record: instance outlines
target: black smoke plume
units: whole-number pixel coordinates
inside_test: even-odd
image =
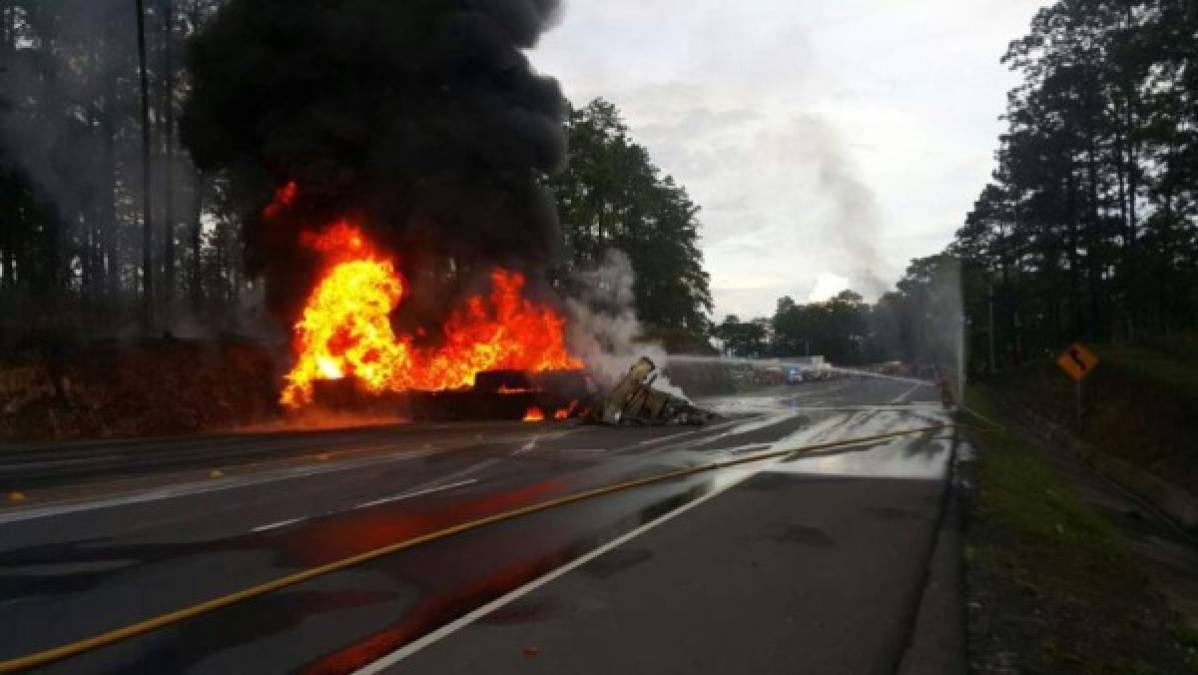
[[[269,306],[284,316],[291,315],[311,287],[314,259],[299,244],[299,233],[343,216],[354,216],[379,243],[398,251],[405,274],[459,285],[494,263],[534,271],[553,262],[561,245],[555,207],[541,180],[558,169],[565,159],[564,100],[556,80],[535,73],[525,55],[556,16],[561,0],[231,0],[190,47],[189,66],[195,82],[181,120],[183,140],[202,169],[228,171],[234,202],[246,217],[246,259],[252,273],[266,275]],[[299,184],[298,199],[282,218],[263,218],[260,214],[275,189],[292,180]],[[443,283],[422,302],[429,313],[448,304]]]

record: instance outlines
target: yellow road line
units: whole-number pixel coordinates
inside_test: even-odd
[[[11,673],[46,665],[131,638],[247,600],[423,544],[488,525],[617,492],[729,467],[800,453],[866,443],[904,436],[937,431],[956,426],[951,424],[944,424],[781,450],[766,451],[604,486],[514,509],[439,530],[299,572],[81,640],[6,661],[0,661],[0,673]]]

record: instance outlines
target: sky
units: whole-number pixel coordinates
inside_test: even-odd
[[[911,259],[937,253],[950,241],[990,175],[1007,93],[1018,81],[999,61],[1010,41],[1022,36],[1043,0],[836,0],[567,0],[563,15],[530,56],[537,70],[558,78],[567,96],[578,106],[599,95],[618,106],[637,141],[646,146],[657,165],[684,185],[701,210],[702,246],[710,275],[717,322],[728,313],[745,318],[772,315],[778,297],[789,296],[800,302],[826,299],[849,286],[871,300],[897,282]]]

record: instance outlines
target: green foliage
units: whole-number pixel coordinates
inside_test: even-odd
[[[1165,673],[1190,672],[1195,652],[1188,648],[1164,596],[1153,588],[1153,565],[1143,565],[1153,555],[1132,544],[1157,525],[1137,525],[1113,516],[1108,498],[1094,492],[1091,473],[1079,460],[1020,430],[1023,422],[1009,415],[990,386],[968,387],[965,402],[986,419],[986,425],[963,427],[977,451],[977,468],[973,471],[976,499],[966,538],[965,555],[970,596],[969,610],[971,660],[981,664],[980,671],[989,672],[997,665],[1022,672]]]
[[[755,358],[765,355],[769,349],[768,334],[768,322],[764,319],[758,319],[748,322],[743,322],[735,315],[727,315],[722,323],[712,329],[711,334],[722,343],[724,352],[734,356],[749,358]]]
[[[35,131],[36,141],[20,148],[0,146],[0,299],[7,310],[0,319],[0,344],[50,311],[79,315],[79,308],[115,307],[121,311],[86,317],[99,332],[127,323],[135,314],[142,264],[139,99],[134,5],[112,0],[70,0],[60,3],[9,0],[0,4],[0,109],[6,124]],[[699,243],[697,208],[683,188],[653,165],[645,148],[634,142],[614,106],[599,99],[569,114],[570,162],[561,174],[549,180],[559,204],[567,254],[562,276],[600,262],[609,248],[621,249],[629,256],[636,276],[635,301],[649,335],[688,351],[706,351],[712,301]],[[165,13],[166,2],[145,3],[152,114],[153,258],[163,298],[187,298],[209,318],[236,307],[249,280],[243,269],[245,203],[234,188],[236,171],[197,172],[184,149],[174,148],[176,184],[173,213],[165,210],[164,160],[176,134],[168,133],[166,108],[186,99],[193,82],[185,67],[183,43],[218,11],[221,0],[172,0],[174,13]],[[31,165],[31,147],[45,155],[44,171],[35,177],[15,167]],[[171,70],[164,71],[167,40],[175,47]],[[177,277],[171,271],[176,259],[183,270]]]
[[[1111,560],[1123,559],[1126,554],[1125,545],[1111,524],[1096,513],[1090,505],[1079,497],[1046,460],[1026,441],[1006,429],[988,427],[979,441],[986,449],[980,466],[978,506],[984,517],[991,518],[1010,530],[1025,543],[1055,546],[1082,546],[1093,549]],[[990,419],[1005,419],[1002,410],[994,404],[991,394],[985,389],[971,388],[967,393],[968,405]]]
[[[998,167],[948,251],[963,259],[975,366],[990,365],[982,347],[994,338],[997,366],[1020,362],[1071,340],[1138,339],[1145,335],[1198,326],[1198,96],[1198,6],[1190,0],[1061,0],[1038,12],[1027,36],[1013,42],[1003,60],[1025,79],[1009,96],[1008,131],[999,140]],[[992,301],[995,317],[992,328],[988,315]]]
[[[5,0],[0,3],[0,120],[4,131],[0,143],[0,346],[25,334],[33,336],[46,322],[104,333],[124,329],[136,314],[143,260],[141,131],[136,7],[140,4],[121,0]],[[201,261],[212,253],[204,246],[201,217],[213,210],[204,206],[209,179],[193,172],[188,156],[176,146],[170,114],[190,88],[180,58],[186,39],[215,13],[222,0],[163,0],[145,4],[146,55],[150,78],[153,207],[150,260],[165,282],[159,285],[163,301],[186,292],[200,305],[200,299],[219,295],[205,283]],[[182,263],[183,274],[176,275],[176,262]]]
[[[939,366],[950,370],[954,368],[962,322],[960,265],[955,257],[943,254],[914,260],[895,290],[884,295],[872,306],[850,289],[826,301],[800,304],[788,296],[779,299],[773,317],[743,322],[734,315],[727,316],[723,323],[713,329],[712,336],[723,343],[725,351],[738,356],[767,356],[786,357],[819,355],[838,365],[857,365],[897,360]]]
[[[600,264],[608,249],[616,248],[628,254],[636,277],[634,290],[639,318],[653,331],[680,332],[698,337],[707,334],[712,301],[699,243],[698,207],[691,201],[685,189],[653,164],[646,149],[633,141],[615,105],[598,98],[582,108],[571,110],[568,119],[569,158],[565,170],[551,180],[565,234],[566,262],[564,273]]]
[[[895,292],[884,295],[874,306],[799,305],[783,297],[772,321],[772,338],[765,351],[780,355],[823,354],[840,364],[898,359],[952,366],[961,350],[956,341],[964,325],[969,368],[976,371],[999,368],[1051,353],[1070,340],[1143,339],[1198,327],[1198,81],[1198,5],[1190,0],[1059,0],[1036,15],[1028,35],[1013,42],[1003,60],[1025,80],[1009,94],[1008,130],[1000,139],[996,170],[946,252],[913,261]]]
[[[778,355],[796,355],[819,354],[835,363],[848,364],[862,363],[866,346],[869,309],[859,294],[846,290],[828,301],[799,305],[787,296],[779,300],[775,314],[771,322],[773,333],[771,351]]]

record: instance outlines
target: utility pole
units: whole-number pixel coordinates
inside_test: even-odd
[[[988,327],[989,359],[990,373],[993,374],[997,372],[996,362],[995,339],[995,323],[994,290],[993,283],[989,288],[988,317],[989,329]]]
[[[142,296],[142,314],[143,332],[150,333],[154,327],[154,273],[152,261],[152,197],[150,184],[151,136],[149,122],[149,91],[147,69],[144,6],[144,0],[135,0],[137,15],[139,70],[141,102],[142,150],[143,228]]]

